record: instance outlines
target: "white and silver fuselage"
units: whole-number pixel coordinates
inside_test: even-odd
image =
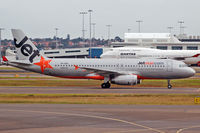
[[[163,50],[147,48],[141,48],[135,47],[137,48],[131,47],[124,47],[122,48],[114,48],[109,51],[106,52],[101,55],[101,58],[142,58],[167,59],[173,59],[182,61],[187,64],[189,65],[196,64],[200,63],[200,56],[197,55],[199,55],[200,55],[200,50]],[[197,56],[197,57],[194,57],[196,54]]]
[[[60,77],[64,78],[85,79],[91,79],[104,80],[104,83],[100,84],[102,88],[110,88],[110,83],[121,85],[134,85],[139,84],[141,79],[168,79],[168,88],[172,87],[169,82],[169,79],[175,79],[191,77],[195,74],[195,71],[184,63],[183,62],[169,59],[140,58],[130,59],[119,59],[113,58],[109,59],[51,59],[47,58],[43,55],[40,52],[26,35],[21,30],[17,29],[12,29],[12,33],[14,38],[14,43],[16,47],[18,60],[8,60],[5,56],[3,60],[4,60],[7,64],[23,69],[52,76]]]
[[[52,67],[52,69],[50,68],[46,68],[43,74],[59,77],[68,78],[78,78],[83,79],[81,78],[92,79],[99,79],[103,80],[104,77],[100,75],[95,74],[95,72],[91,73],[91,72],[84,69],[85,68],[98,69],[102,71],[111,71],[122,74],[126,75],[129,74],[137,75],[139,79],[172,79],[185,78],[193,76],[195,73],[195,71],[184,63],[180,61],[178,61],[167,59],[51,59],[53,60],[49,63]],[[33,64],[34,65],[24,65],[12,63],[9,64],[11,65],[20,68],[35,72],[42,73],[40,67]],[[78,69],[75,69],[77,65]]]

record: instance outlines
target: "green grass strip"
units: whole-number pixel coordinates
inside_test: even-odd
[[[75,86],[80,86],[84,87],[89,86],[100,86],[102,82],[103,81],[93,80],[70,80],[66,79],[50,78],[18,78],[12,79],[12,78],[10,79],[0,79],[0,86],[22,86],[26,87],[30,86],[37,87],[39,86],[44,87],[56,87]],[[200,80],[198,79],[194,79],[188,78],[190,79],[172,80],[171,83],[173,87],[194,88],[200,88]],[[130,87],[167,87],[167,81],[165,80],[143,80],[141,84],[133,86],[120,86],[123,87],[127,88]],[[117,85],[112,85],[112,87],[120,87]]]
[[[195,103],[195,98],[197,98],[200,94],[150,94],[0,94],[0,103],[36,103],[45,104],[43,103],[50,104],[117,104],[136,105],[140,104],[143,105],[200,105],[197,103]]]

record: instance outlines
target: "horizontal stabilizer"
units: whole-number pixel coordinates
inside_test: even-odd
[[[26,65],[32,65],[32,64],[27,62],[25,63],[26,62],[14,61],[9,62],[12,63],[17,64],[25,66]]]
[[[8,60],[6,56],[3,56],[3,61],[8,62],[8,64],[13,63],[13,64],[26,65],[32,65],[32,63],[31,63],[27,60]]]

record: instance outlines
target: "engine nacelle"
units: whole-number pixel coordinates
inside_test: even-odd
[[[136,75],[121,75],[119,76],[118,76],[112,79],[111,82],[111,83],[121,85],[133,85],[140,84],[140,79],[139,81]]]

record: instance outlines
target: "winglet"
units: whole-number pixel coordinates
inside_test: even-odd
[[[3,58],[3,61],[7,62],[8,60],[5,56],[1,57]]]

